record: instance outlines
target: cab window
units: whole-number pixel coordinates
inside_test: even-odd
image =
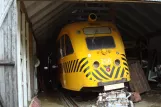
[[[99,37],[87,37],[86,40],[87,46],[89,50],[95,50],[102,49],[115,48],[116,47],[115,44],[114,40],[112,36],[103,36]]]
[[[73,53],[74,51],[71,41],[68,35],[65,35],[65,43],[66,55],[69,55]]]
[[[60,51],[60,40],[58,40],[57,45],[57,54],[56,52],[57,56],[58,59],[61,58]]]
[[[61,57],[64,57],[65,55],[65,45],[64,41],[65,43],[64,38],[66,36],[63,35],[60,39],[60,47],[59,52]]]

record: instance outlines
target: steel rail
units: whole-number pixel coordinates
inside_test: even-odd
[[[79,105],[75,102],[73,98],[70,98],[72,97],[68,94],[63,93],[65,92],[59,91],[59,98],[61,102],[62,102],[65,107],[79,107]]]

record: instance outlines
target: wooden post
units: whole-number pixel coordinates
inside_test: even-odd
[[[23,107],[24,106],[23,102],[23,98],[22,83],[22,78],[21,63],[21,48],[20,50],[21,46],[21,16],[20,7],[20,3],[18,0],[17,9],[17,17],[18,15],[17,23],[18,21],[17,28],[17,38],[16,36],[17,42],[17,74],[18,88],[18,107]]]
[[[31,101],[31,89],[30,76],[30,57],[29,50],[30,52],[29,47],[29,24],[30,23],[26,22],[26,35],[27,45],[26,49],[27,47],[27,79],[28,85],[27,83],[28,91],[28,101]]]
[[[23,98],[24,103],[24,107],[27,107],[27,100],[28,102],[27,95],[27,76],[26,61],[26,22],[25,13],[22,13],[22,32],[21,37],[22,37],[21,41],[22,39],[21,43],[22,41],[21,46],[21,56],[22,54],[21,58],[22,62],[22,66],[21,67],[23,68],[21,68],[23,75],[22,73],[23,77],[23,94],[24,100]]]

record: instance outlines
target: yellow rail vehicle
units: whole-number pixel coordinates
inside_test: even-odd
[[[58,45],[58,49],[59,65],[61,65],[59,70],[60,80],[62,87],[70,90],[79,91],[84,88],[98,87],[111,85],[115,84],[124,83],[130,81],[130,77],[129,70],[127,62],[122,39],[119,32],[114,24],[110,22],[100,21],[96,21],[96,17],[93,13],[89,17],[89,21],[85,22],[78,22],[70,24],[64,27],[60,33],[57,40]]]

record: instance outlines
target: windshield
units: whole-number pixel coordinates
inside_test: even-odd
[[[89,50],[95,50],[109,48],[114,48],[115,46],[114,40],[112,36],[102,36],[100,37],[87,37],[86,40],[87,46]]]

